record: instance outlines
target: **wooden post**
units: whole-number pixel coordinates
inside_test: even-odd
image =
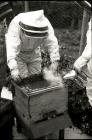
[[[86,35],[88,26],[89,14],[87,11],[87,10],[84,9],[83,16],[82,26],[81,33],[81,38],[80,43],[79,56],[81,55],[85,47],[86,43]]]
[[[25,12],[28,12],[29,10],[29,2],[28,1],[24,1],[25,7]]]

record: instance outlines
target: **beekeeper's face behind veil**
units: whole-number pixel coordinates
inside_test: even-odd
[[[26,32],[21,29],[20,32],[20,34],[21,42],[22,40],[25,47],[27,43],[28,44],[30,45],[31,42],[31,48],[32,50],[36,48],[32,48],[35,46],[35,47],[38,46],[40,46],[42,43],[44,39],[45,38],[41,38],[29,36],[26,34]]]

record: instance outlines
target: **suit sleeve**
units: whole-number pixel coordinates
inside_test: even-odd
[[[48,35],[46,39],[44,41],[44,47],[46,47],[47,48],[50,55],[51,62],[52,62],[56,61],[60,59],[59,50],[58,40],[57,39],[55,35],[54,30],[52,26],[48,20],[47,18],[47,20],[49,29],[48,30]]]
[[[11,22],[9,26],[8,31],[5,36],[6,40],[6,44],[7,54],[7,63],[10,69],[11,70],[18,69],[16,58],[16,57],[20,50],[20,42],[19,31],[19,27],[17,17],[15,17]]]

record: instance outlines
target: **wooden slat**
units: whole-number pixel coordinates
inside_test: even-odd
[[[0,15],[0,20],[1,20],[6,17],[9,16],[10,16],[10,14],[12,11],[12,9],[10,9],[6,11],[1,14]]]
[[[0,2],[0,9],[5,6],[8,5],[8,2]]]
[[[10,9],[12,10],[9,4],[8,3],[5,5],[2,6],[2,8],[0,4],[0,14],[1,14],[6,11]]]
[[[8,2],[4,2],[0,3],[0,21],[9,16],[12,16],[10,15],[14,12],[13,11],[11,7]]]
[[[53,91],[58,89],[65,88],[60,85],[56,85],[54,86],[49,86],[46,88],[35,89],[31,91],[32,92],[28,95],[33,96],[35,96],[40,93],[41,95],[41,93],[44,94],[42,93]]]

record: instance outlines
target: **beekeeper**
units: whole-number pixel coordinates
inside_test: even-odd
[[[79,72],[81,72],[82,67],[86,65],[87,65],[88,74],[87,81],[86,89],[87,91],[87,95],[89,99],[89,103],[90,103],[92,107],[92,19],[91,17],[89,24],[89,28],[87,32],[87,44],[81,56],[75,61],[74,65],[74,69]]]
[[[85,48],[83,52],[79,58],[74,62],[74,70],[72,70],[72,71],[63,77],[66,79],[70,79],[76,76],[77,76],[77,74],[81,72],[83,67],[83,66],[87,65],[87,83],[86,88],[87,94],[89,101],[89,102],[92,107],[92,17],[91,17],[88,27],[87,36],[87,40]]]
[[[59,47],[57,39],[55,36],[53,28],[48,19],[45,17],[44,12],[43,10],[36,10],[38,11],[33,11],[29,12],[21,13],[14,17],[9,26],[8,31],[6,35],[6,39],[7,57],[7,63],[11,73],[12,78],[15,80],[19,80],[30,76],[35,74],[39,74],[41,71],[41,61],[42,63],[41,54],[41,49],[47,49],[49,53],[51,61],[51,70],[56,70],[58,61],[60,58],[59,51]]]

